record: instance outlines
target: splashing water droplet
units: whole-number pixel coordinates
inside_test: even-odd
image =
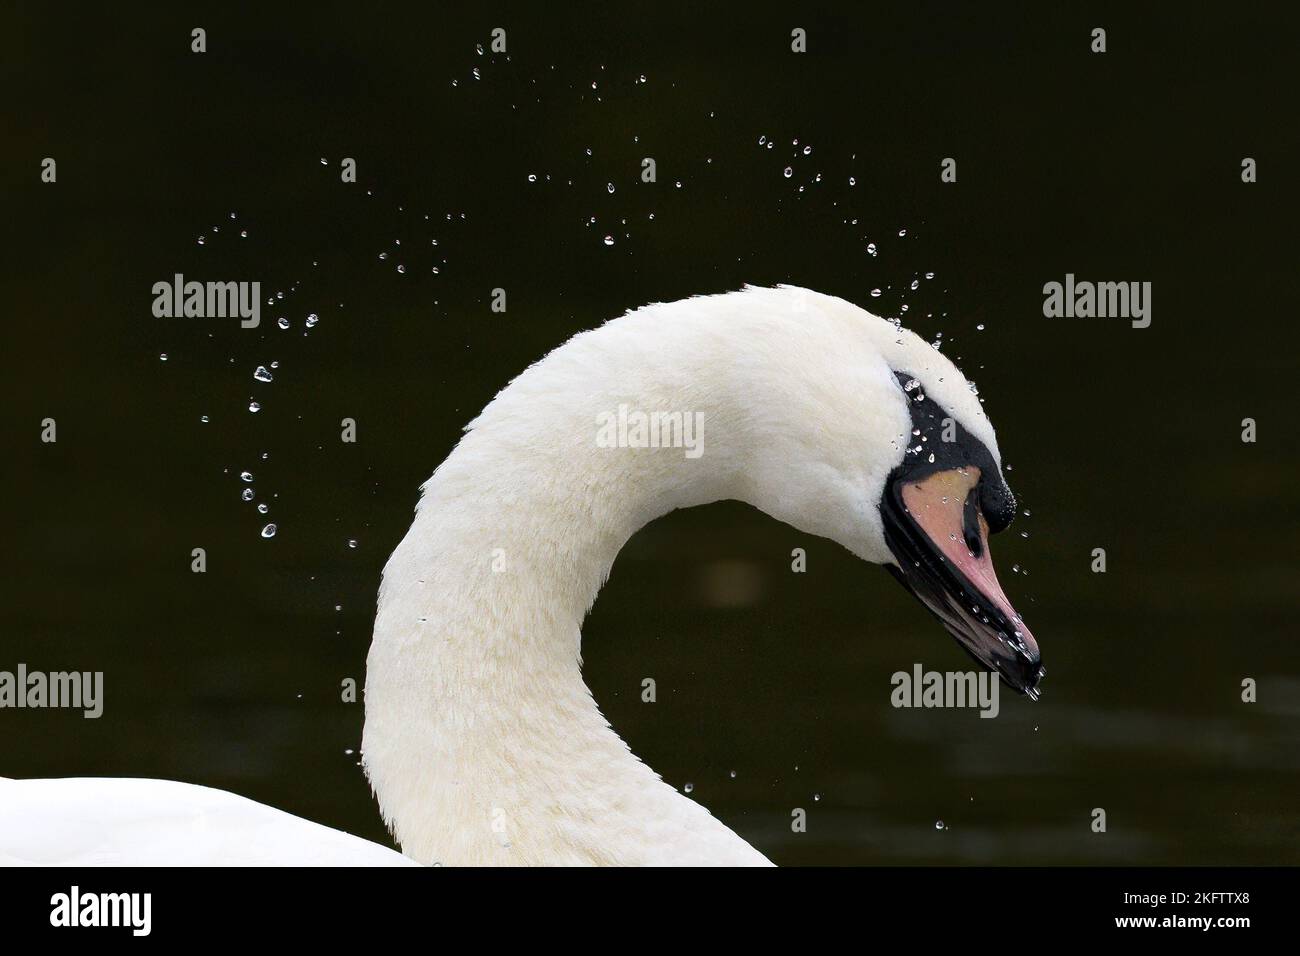
[[[273,375],[265,366],[258,366],[255,370],[253,374],[254,379],[260,382],[269,383],[273,381]]]
[[[274,537],[278,530],[275,523],[269,523],[263,527],[260,533],[262,538],[270,538]]]

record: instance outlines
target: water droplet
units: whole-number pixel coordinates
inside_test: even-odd
[[[159,357],[160,361],[164,362],[168,361],[168,357],[167,353],[161,353]]]
[[[882,290],[878,288],[873,288],[870,292],[871,298],[880,297],[882,294]]]
[[[315,326],[320,321],[316,313],[312,313],[307,316],[305,323],[306,327],[310,328]]]
[[[782,173],[785,178],[790,178],[793,172],[791,167],[787,166]]]
[[[615,185],[611,182],[607,182],[607,192],[611,194],[615,193]]]
[[[607,234],[604,238],[603,242],[605,246],[610,246],[614,245],[615,240],[612,236]]]
[[[729,773],[729,777],[734,780],[737,776],[737,771],[733,770],[732,769]]]
[[[986,328],[984,324],[978,324],[976,327],[978,331],[982,331]]]
[[[946,826],[942,820],[937,820],[934,827],[938,830],[942,830],[946,829]]]
[[[266,514],[269,510],[269,505],[265,503],[261,503],[257,505],[257,510],[259,513]]]
[[[406,270],[403,264],[399,264],[397,267],[397,272],[400,274],[404,274]]]
[[[290,328],[290,322],[286,317],[281,317],[277,319],[277,326],[282,330]]]
[[[248,471],[242,471],[240,474],[240,478],[245,482],[251,482],[255,479],[252,473]]]
[[[249,412],[254,413],[260,412],[261,408],[261,404],[255,401],[250,401],[248,408]]]
[[[855,177],[849,177],[848,182],[850,186],[854,186],[856,185],[856,181]]]
[[[906,234],[906,229],[900,229],[898,233],[899,238],[900,237],[904,237]]]
[[[277,531],[277,527],[275,523],[269,523],[263,527],[260,533],[262,538],[269,538],[274,537]]]
[[[346,542],[349,549],[355,549],[358,545],[357,539],[350,539]]]
[[[537,180],[537,176],[530,173],[527,178],[530,183],[535,183]]]
[[[254,379],[260,382],[267,383],[274,381],[272,374],[265,366],[258,366],[255,370],[253,374]]]
[[[199,420],[203,423],[208,423],[210,420],[208,415],[201,415]]]
[[[867,247],[867,251],[870,255],[874,256],[878,256],[878,251],[877,247],[875,243],[868,243]]]
[[[686,782],[683,788],[684,792],[688,794],[693,792],[694,788],[694,784],[690,782]]]
[[[255,491],[251,488],[244,488],[241,493],[241,499],[245,501],[251,501],[255,496]]]

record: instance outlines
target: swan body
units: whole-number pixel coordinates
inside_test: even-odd
[[[424,487],[411,528],[385,565],[367,670],[363,762],[383,816],[406,856],[226,794],[162,781],[27,781],[0,785],[0,807],[18,805],[0,826],[0,858],[42,862],[324,862],[513,865],[765,865],[767,858],[634,756],[601,714],[581,676],[581,625],[622,546],[640,527],[672,510],[730,498],[743,501],[804,532],[831,538],[868,562],[890,565],[969,649],[1031,695],[1041,674],[1036,647],[998,588],[982,542],[1005,491],[995,435],[973,390],[951,361],[915,335],[840,299],[790,286],[652,304],[576,336],[522,373],[489,403]],[[666,441],[602,440],[602,423],[642,415],[696,422],[693,448]],[[943,481],[967,495],[967,550],[945,545],[950,495],[924,497]],[[925,463],[916,436],[939,420],[955,420],[962,442]],[[983,507],[972,531],[971,500]]]
[[[0,865],[105,866],[248,866],[292,864],[306,866],[415,866],[416,862],[391,849],[218,789],[164,780],[122,778],[0,779]]]

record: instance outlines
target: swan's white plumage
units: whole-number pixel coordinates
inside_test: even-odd
[[[221,790],[164,780],[123,778],[0,780],[0,865],[115,866],[251,866],[274,865],[325,866],[411,866],[416,862],[390,849]]]
[[[889,562],[878,507],[886,474],[902,460],[911,426],[906,399],[893,372],[908,371],[997,457],[994,433],[963,375],[945,357],[915,335],[840,299],[783,286],[648,306],[575,337],[521,374],[486,407],[426,485],[412,527],[386,566],[367,676],[364,762],[386,819],[406,854],[428,864],[762,864],[766,860],[701,806],[664,783],[631,753],[602,717],[580,675],[580,626],[624,541],[647,522],[676,508],[735,497],[803,530],[834,539],[868,561]],[[623,404],[640,411],[702,412],[704,455],[690,460],[680,448],[610,449],[596,443],[598,416]]]
[[[486,407],[424,488],[415,521],[386,566],[367,672],[364,762],[383,814],[407,855],[426,864],[764,864],[766,859],[701,806],[665,784],[631,753],[602,717],[580,675],[580,626],[624,542],[642,525],[673,509],[729,498],[745,501],[804,532],[829,537],[870,562],[889,562],[878,506],[887,473],[904,458],[911,419],[894,371],[907,371],[998,458],[994,432],[960,371],[919,337],[842,300],[786,286],[648,306],[575,337],[521,374]],[[221,791],[163,780],[0,780],[0,862],[47,864],[410,864],[393,851]],[[704,454],[692,460],[679,448],[609,449],[596,442],[597,416],[624,404],[638,410],[704,414]]]

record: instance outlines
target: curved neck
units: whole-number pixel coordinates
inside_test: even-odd
[[[636,380],[611,364],[593,367],[579,354],[549,356],[547,376],[534,383],[536,366],[496,398],[426,485],[416,519],[386,567],[367,675],[364,761],[385,818],[407,854],[425,863],[469,864],[656,863],[763,863],[765,859],[700,806],[665,784],[630,752],[603,717],[580,676],[580,627],[623,544],[641,526],[672,509],[738,495],[744,434],[709,431],[729,411],[688,383],[706,378],[681,352],[653,374]],[[643,422],[637,413],[673,413]]]

